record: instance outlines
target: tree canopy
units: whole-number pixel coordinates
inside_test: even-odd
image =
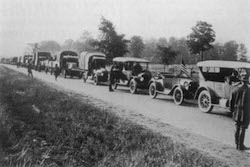
[[[162,62],[165,66],[170,64],[174,61],[178,54],[178,52],[173,50],[172,49],[170,45],[169,47],[157,45],[158,51],[160,57]]]
[[[102,17],[101,19],[101,23],[99,29],[101,31],[101,35],[100,40],[98,40],[93,43],[97,48],[97,50],[98,50],[106,54],[108,63],[111,63],[113,58],[123,56],[128,52],[128,45],[129,40],[124,39],[125,35],[123,34],[118,35],[112,22],[109,21]]]
[[[191,53],[196,54],[200,54],[201,56],[201,60],[203,60],[203,55],[204,51],[211,49],[213,47],[212,44],[215,40],[215,33],[213,29],[212,30],[212,25],[202,21],[198,21],[196,25],[192,29],[192,31],[189,36],[188,34],[187,40],[187,44],[190,49]]]
[[[133,36],[130,41],[129,50],[130,53],[132,57],[141,57],[141,54],[143,50],[145,47],[145,46],[141,37],[139,36]]]

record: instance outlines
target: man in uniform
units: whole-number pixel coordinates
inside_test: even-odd
[[[113,85],[115,83],[115,79],[117,79],[117,76],[119,71],[119,67],[116,65],[112,65],[110,69],[109,80],[109,91],[114,91],[112,87],[112,83]]]
[[[142,72],[142,68],[140,64],[137,62],[136,63],[133,68],[134,75],[137,75],[141,73]]]
[[[28,69],[28,76],[33,78],[32,70],[32,66],[31,62],[29,62],[27,67]]]
[[[248,75],[245,71],[244,73],[241,73],[240,78],[242,84],[238,86],[238,88],[233,91],[231,96],[230,99],[230,109],[233,114],[233,118],[235,122],[236,129],[235,133],[235,137],[236,149],[241,150],[248,150],[249,148],[244,145],[245,132],[248,127],[250,120],[250,102],[249,104],[250,98],[250,88],[248,88],[249,78],[249,73]]]
[[[56,64],[54,69],[55,81],[57,81],[57,77],[59,76],[60,72],[60,70],[57,64]]]

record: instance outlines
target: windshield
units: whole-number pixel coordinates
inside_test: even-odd
[[[92,68],[95,69],[105,68],[106,60],[104,59],[94,59],[92,63]]]
[[[127,62],[123,64],[119,64],[120,67],[121,65],[125,67],[123,68],[128,71],[134,71],[132,70],[140,71],[144,71],[148,69],[148,63],[144,63],[132,62]]]
[[[77,68],[77,64],[76,63],[68,62],[67,65],[69,69],[76,68]]]

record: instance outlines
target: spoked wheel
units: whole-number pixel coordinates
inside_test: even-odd
[[[63,70],[64,79],[65,77],[66,79],[67,75],[66,70]]]
[[[149,94],[151,98],[155,98],[157,96],[156,87],[155,83],[154,82],[150,84],[149,89]]]
[[[133,94],[137,93],[137,84],[135,80],[133,78],[130,82],[129,86],[130,88],[130,92]]]
[[[118,85],[118,82],[120,81],[116,81],[112,84],[111,85],[112,89],[117,89]]]
[[[96,76],[94,76],[94,85],[98,85],[99,84],[98,77]]]
[[[208,113],[212,111],[213,107],[211,100],[211,96],[207,90],[203,90],[200,94],[198,98],[198,105],[199,107],[203,112]]]
[[[82,74],[81,72],[78,77],[80,78],[78,79],[81,79],[83,75]]]
[[[86,82],[86,81],[88,77],[88,75],[86,71],[83,75],[83,77],[82,77],[84,82]]]
[[[173,93],[173,97],[174,101],[177,105],[181,105],[183,103],[184,99],[184,97],[183,92],[181,88],[177,87],[174,91]]]

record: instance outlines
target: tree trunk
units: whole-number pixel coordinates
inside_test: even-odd
[[[201,51],[201,61],[203,61],[203,55],[204,57],[203,53],[205,52]]]

